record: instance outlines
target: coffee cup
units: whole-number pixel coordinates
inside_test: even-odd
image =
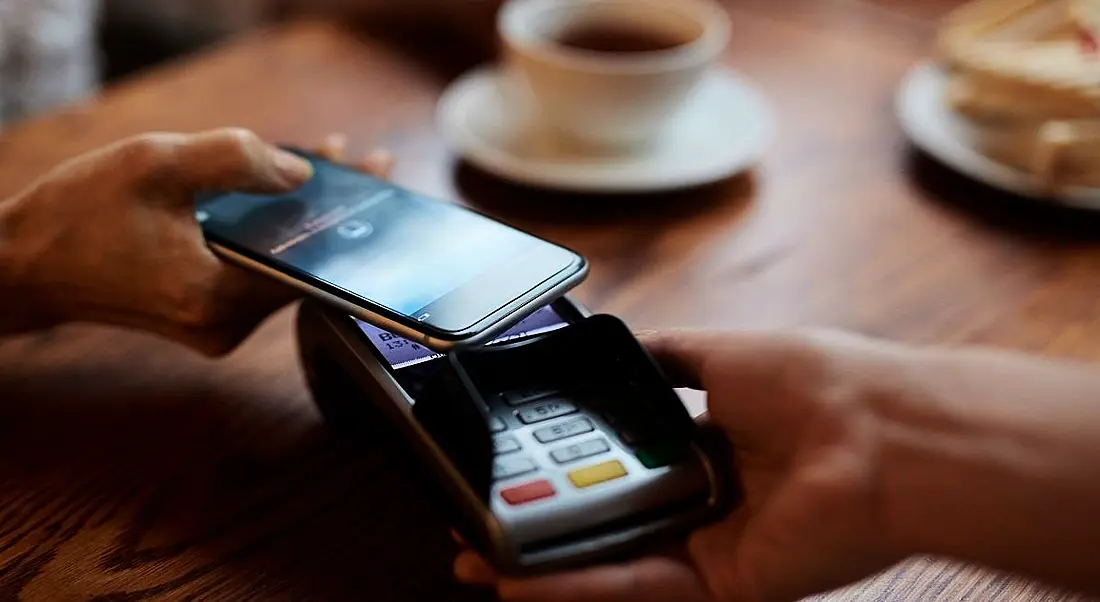
[[[730,38],[730,23],[726,11],[713,0],[511,0],[500,11],[497,24],[503,41],[505,64],[512,82],[525,92],[543,120],[562,139],[590,149],[618,153],[634,151],[654,140],[676,115],[709,68],[719,60]]]

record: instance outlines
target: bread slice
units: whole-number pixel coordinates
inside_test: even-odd
[[[945,20],[938,40],[939,59],[950,75],[946,102],[964,121],[973,143],[985,154],[1032,173],[1048,185],[1100,185],[1100,33],[1100,0],[976,0],[953,11]]]
[[[958,9],[949,15],[941,32],[938,47],[944,63],[953,74],[966,80],[968,93],[958,95],[956,108],[971,117],[979,118],[987,108],[993,120],[1003,119],[1006,108],[1005,96],[1013,97],[1023,119],[1031,119],[1036,112],[1051,118],[1074,119],[1100,115],[1100,49],[1091,49],[1088,41],[1094,39],[1095,16],[1100,12],[1097,0],[977,0]]]
[[[974,0],[955,9],[944,19],[937,42],[940,58],[950,67],[960,66],[965,67],[965,58],[972,50],[975,43],[994,42],[1032,42],[1063,38],[1067,34],[1072,32],[1073,26],[1065,17],[1063,4],[1068,0]]]

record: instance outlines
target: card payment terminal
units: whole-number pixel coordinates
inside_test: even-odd
[[[694,423],[670,386],[624,324],[611,316],[591,316],[567,297],[537,310],[488,347],[442,355],[314,302],[303,303],[297,322],[302,364],[315,401],[330,422],[384,421],[410,443],[461,534],[503,574],[524,575],[579,566],[638,552],[641,547],[685,534],[687,530],[720,514],[734,500],[727,480],[729,451]]]

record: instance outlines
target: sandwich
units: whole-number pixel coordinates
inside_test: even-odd
[[[1053,192],[1068,186],[1100,187],[1100,0],[976,0],[950,13],[942,25],[937,46],[939,59],[949,76],[946,102],[957,116],[967,141],[985,155],[1033,175],[1042,186]]]

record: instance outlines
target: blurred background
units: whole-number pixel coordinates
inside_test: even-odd
[[[421,40],[432,39],[438,45],[453,45],[471,53],[491,54],[493,21],[499,0],[463,0],[455,2],[428,0],[0,0],[0,115],[6,124],[90,95],[100,87],[139,73],[160,63],[196,51],[253,28],[291,18],[336,17],[384,36],[386,31],[403,30],[414,21]]]

